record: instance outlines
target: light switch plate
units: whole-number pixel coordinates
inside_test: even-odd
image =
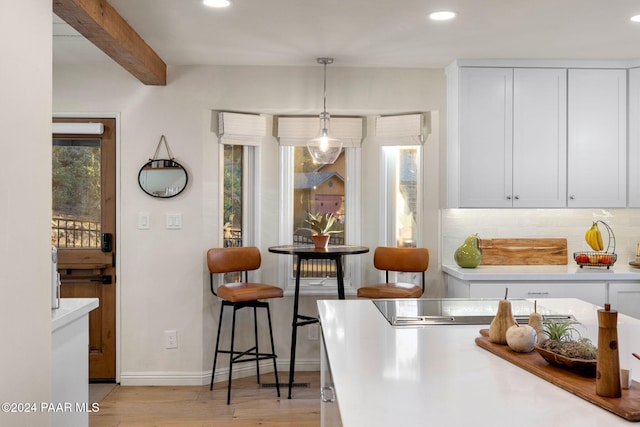
[[[174,213],[170,214],[166,214],[166,228],[169,229],[181,229],[182,227],[182,214],[180,213]]]
[[[145,230],[150,228],[150,216],[148,212],[139,212],[138,215],[138,229]]]

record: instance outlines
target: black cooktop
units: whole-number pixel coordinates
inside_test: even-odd
[[[372,300],[373,303],[392,326],[460,325],[489,325],[496,313],[499,299],[402,299]],[[518,323],[526,324],[530,314],[534,312],[534,305],[532,301],[524,299],[511,299],[512,314]],[[545,320],[553,319],[575,321],[574,316],[555,313],[543,307],[543,303],[538,301],[537,310]]]

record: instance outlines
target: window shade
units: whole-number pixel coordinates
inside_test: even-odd
[[[267,126],[266,117],[261,115],[240,113],[223,112],[219,112],[217,116],[218,122],[217,130],[220,143],[228,145],[249,145],[256,146],[260,145],[267,132]]]
[[[87,134],[100,135],[104,133],[104,127],[103,123],[90,123],[80,122],[82,123],[72,122],[68,123],[64,122],[52,122],[52,134]]]
[[[275,136],[278,138],[280,145],[289,146],[305,146],[309,140],[315,137],[318,132],[320,124],[320,117],[277,117],[277,131]],[[363,119],[359,117],[330,117],[330,134],[334,137],[342,140],[344,147],[360,147],[363,139]]]
[[[385,116],[376,118],[375,135],[375,139],[382,145],[420,145],[424,143],[427,133],[427,119],[426,114],[406,114],[408,115]]]

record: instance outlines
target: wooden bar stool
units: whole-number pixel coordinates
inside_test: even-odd
[[[384,247],[376,247],[374,254],[374,266],[380,270],[385,270],[386,283],[369,285],[361,287],[357,290],[357,296],[363,298],[379,299],[380,298],[417,298],[421,297],[425,289],[425,271],[427,270],[429,262],[429,253],[427,248],[406,248]],[[389,283],[389,271],[402,272],[421,272],[421,287],[411,283],[405,283],[399,282],[393,283]]]
[[[261,257],[258,247],[231,247],[229,248],[212,248],[207,251],[207,261],[210,274],[210,286],[212,293],[221,299],[221,307],[211,379],[210,391],[213,386],[218,353],[229,354],[229,369],[227,399],[227,405],[230,401],[233,367],[234,363],[250,362],[255,361],[256,365],[258,385],[260,383],[260,371],[259,364],[260,360],[273,359],[277,396],[280,397],[280,393],[275,351],[269,306],[268,302],[262,300],[273,298],[282,298],[283,290],[279,287],[267,284],[248,282],[248,271],[257,270],[261,264]],[[245,351],[234,350],[236,312],[243,308],[253,308],[255,346]],[[268,322],[271,346],[271,353],[260,353],[258,345],[257,308],[265,308]],[[233,307],[233,313],[230,347],[227,351],[219,348],[223,317],[225,307]],[[244,282],[226,283],[214,288],[214,274],[234,273],[239,272],[244,278]]]

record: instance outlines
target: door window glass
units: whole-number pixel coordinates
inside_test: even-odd
[[[101,152],[99,139],[53,139],[52,192],[52,232],[51,239],[52,245],[62,248],[100,248],[101,241]]]

